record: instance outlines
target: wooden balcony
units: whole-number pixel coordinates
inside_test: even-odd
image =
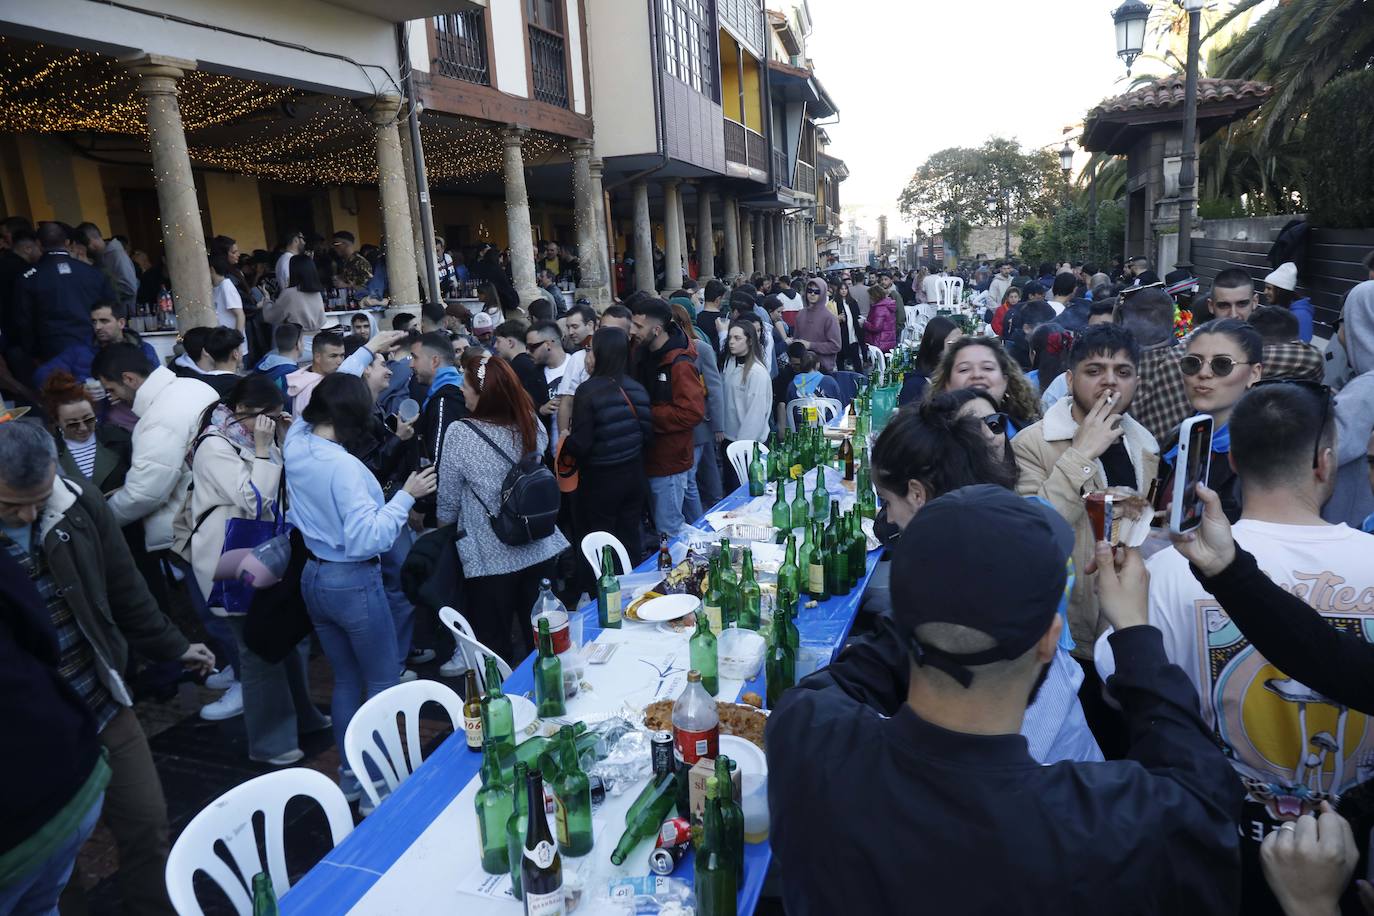
[[[767,143],[762,135],[729,118],[723,118],[725,155],[726,162],[744,166],[749,169],[766,173],[768,165],[767,160]]]
[[[816,192],[816,174],[813,166],[798,159],[796,166],[795,178],[791,186],[796,191],[814,196]]]

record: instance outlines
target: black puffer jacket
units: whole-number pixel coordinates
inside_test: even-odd
[[[648,394],[639,383],[627,377],[620,384],[608,377],[591,377],[579,385],[574,399],[571,426],[565,447],[578,461],[581,466],[606,466],[620,464],[640,457],[653,434],[652,417]]]

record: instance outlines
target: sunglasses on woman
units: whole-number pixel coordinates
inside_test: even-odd
[[[1213,374],[1218,377],[1225,377],[1230,375],[1238,365],[1250,365],[1250,362],[1237,360],[1227,355],[1216,355],[1205,361],[1201,356],[1189,354],[1180,358],[1179,367],[1182,373],[1187,376],[1193,376],[1198,374],[1205,364],[1209,364]]]
[[[982,417],[982,421],[995,436],[1003,435],[1006,431],[1007,422],[1009,418],[1007,414],[1002,412],[999,412]]]

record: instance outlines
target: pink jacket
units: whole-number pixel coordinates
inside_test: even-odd
[[[896,303],[890,296],[886,296],[871,305],[865,325],[865,333],[867,342],[885,352],[892,350],[897,343],[895,313]]]

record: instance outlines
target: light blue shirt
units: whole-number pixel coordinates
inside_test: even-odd
[[[1030,755],[1044,766],[1063,761],[1098,762],[1105,760],[1087,724],[1077,695],[1084,677],[1083,671],[1065,648],[1059,647],[1050,665],[1050,669],[1033,703],[1028,708],[1019,733],[1027,739]]]
[[[299,530],[307,547],[319,558],[334,561],[368,561],[389,549],[395,542],[415,502],[411,495],[400,490],[386,503],[380,485],[366,466],[339,444],[315,435],[310,425],[298,418],[290,427],[283,448],[288,499],[287,520]]]
[[[1067,373],[1061,373],[1043,392],[1041,399],[1042,414],[1069,393]]]

